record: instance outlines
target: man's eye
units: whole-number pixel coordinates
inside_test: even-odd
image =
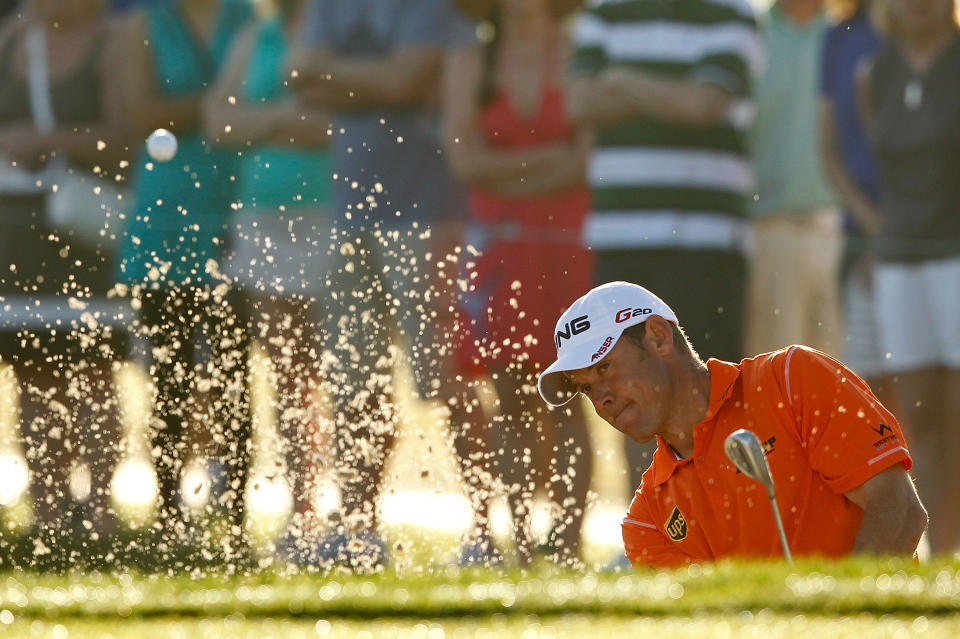
[[[598,367],[599,372],[600,371],[604,371],[608,369],[610,365],[608,362],[602,362]]]
[[[580,391],[583,394],[589,394],[591,387],[590,385],[581,386]]]

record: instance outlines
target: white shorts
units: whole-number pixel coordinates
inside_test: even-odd
[[[878,317],[874,301],[874,286],[872,280],[868,281],[855,272],[849,275],[844,282],[844,294],[843,294],[845,337],[843,362],[852,370],[865,379],[885,374],[884,351],[881,346],[879,334]]]
[[[331,224],[329,215],[321,211],[300,209],[283,213],[273,212],[263,215],[246,213],[238,214],[232,224],[231,249],[224,271],[236,280],[238,284],[252,294],[271,295],[282,297],[302,297],[322,300],[326,297],[329,272],[335,263],[331,250]]]
[[[875,305],[879,326],[880,341],[884,354],[884,369],[892,374],[942,366],[960,370],[960,257],[911,264],[878,264],[874,273]]]

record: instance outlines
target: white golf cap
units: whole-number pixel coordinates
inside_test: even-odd
[[[644,322],[652,316],[659,316],[678,325],[676,315],[660,298],[641,286],[626,282],[609,282],[593,289],[573,303],[558,320],[553,340],[557,348],[557,360],[538,377],[538,389],[543,400],[552,406],[562,406],[575,396],[576,391],[566,378],[564,372],[588,367],[603,359],[615,345],[626,328]]]

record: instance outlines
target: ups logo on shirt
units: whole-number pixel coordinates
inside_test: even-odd
[[[678,507],[674,508],[665,524],[665,529],[668,536],[674,541],[681,541],[687,536],[688,528],[687,523],[683,515],[680,511]]]

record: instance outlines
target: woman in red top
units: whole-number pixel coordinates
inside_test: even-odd
[[[586,134],[574,129],[568,118],[561,79],[569,47],[560,20],[580,3],[573,0],[457,0],[463,10],[484,22],[480,30],[488,35],[485,43],[459,50],[450,55],[446,77],[445,100],[448,153],[454,172],[469,188],[468,258],[463,309],[467,326],[460,354],[465,369],[474,374],[491,373],[499,400],[499,415],[494,421],[501,448],[494,455],[496,470],[506,485],[515,519],[516,541],[521,563],[531,559],[529,521],[532,487],[550,478],[548,495],[559,511],[548,543],[559,560],[575,560],[579,552],[580,530],[590,478],[590,450],[584,415],[579,405],[568,411],[548,411],[536,398],[534,376],[556,357],[551,339],[554,318],[572,301],[576,291],[592,286],[594,260],[580,238],[591,198],[584,178],[589,140]]]

